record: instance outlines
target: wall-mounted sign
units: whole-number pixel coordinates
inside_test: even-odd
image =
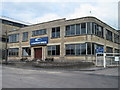
[[[115,61],[119,61],[119,57],[115,57]]]
[[[104,48],[102,47],[97,47],[96,49],[96,53],[104,53]]]
[[[30,45],[32,45],[43,44],[47,44],[48,42],[48,37],[41,37],[37,38],[34,38],[30,39]]]

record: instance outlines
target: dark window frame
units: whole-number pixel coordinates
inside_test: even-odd
[[[47,34],[47,29],[42,29],[38,30],[32,31],[32,37],[36,36],[43,35]]]
[[[50,45],[52,46],[48,46],[47,49],[47,55],[50,56],[59,56],[60,54],[60,45]]]
[[[28,32],[23,32],[22,41],[23,42],[29,41],[28,40]]]
[[[60,27],[56,27],[52,28],[51,34],[51,38],[60,38]]]

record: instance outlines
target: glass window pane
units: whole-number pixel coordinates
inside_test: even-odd
[[[75,25],[71,25],[70,27],[71,31],[71,35],[75,35]]]
[[[76,35],[80,35],[80,24],[76,24]]]
[[[86,34],[86,23],[81,23],[81,34]]]
[[[71,55],[75,55],[75,45],[70,45],[71,49]]]
[[[70,26],[66,26],[66,30],[65,35],[68,36],[70,35]]]
[[[80,44],[77,44],[76,46],[76,50],[74,51],[76,51],[76,55],[80,55]]]
[[[87,33],[90,34],[91,34],[91,23],[89,21],[87,24]]]
[[[82,44],[81,45],[81,55],[86,55],[86,43]]]
[[[87,43],[87,54],[91,54],[91,43]]]

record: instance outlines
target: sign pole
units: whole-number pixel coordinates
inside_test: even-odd
[[[105,56],[106,58],[106,53],[104,53],[104,68],[106,68],[106,63]]]

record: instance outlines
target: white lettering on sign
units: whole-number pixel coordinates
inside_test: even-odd
[[[30,44],[46,44],[48,42],[44,41],[42,42],[34,42]]]

